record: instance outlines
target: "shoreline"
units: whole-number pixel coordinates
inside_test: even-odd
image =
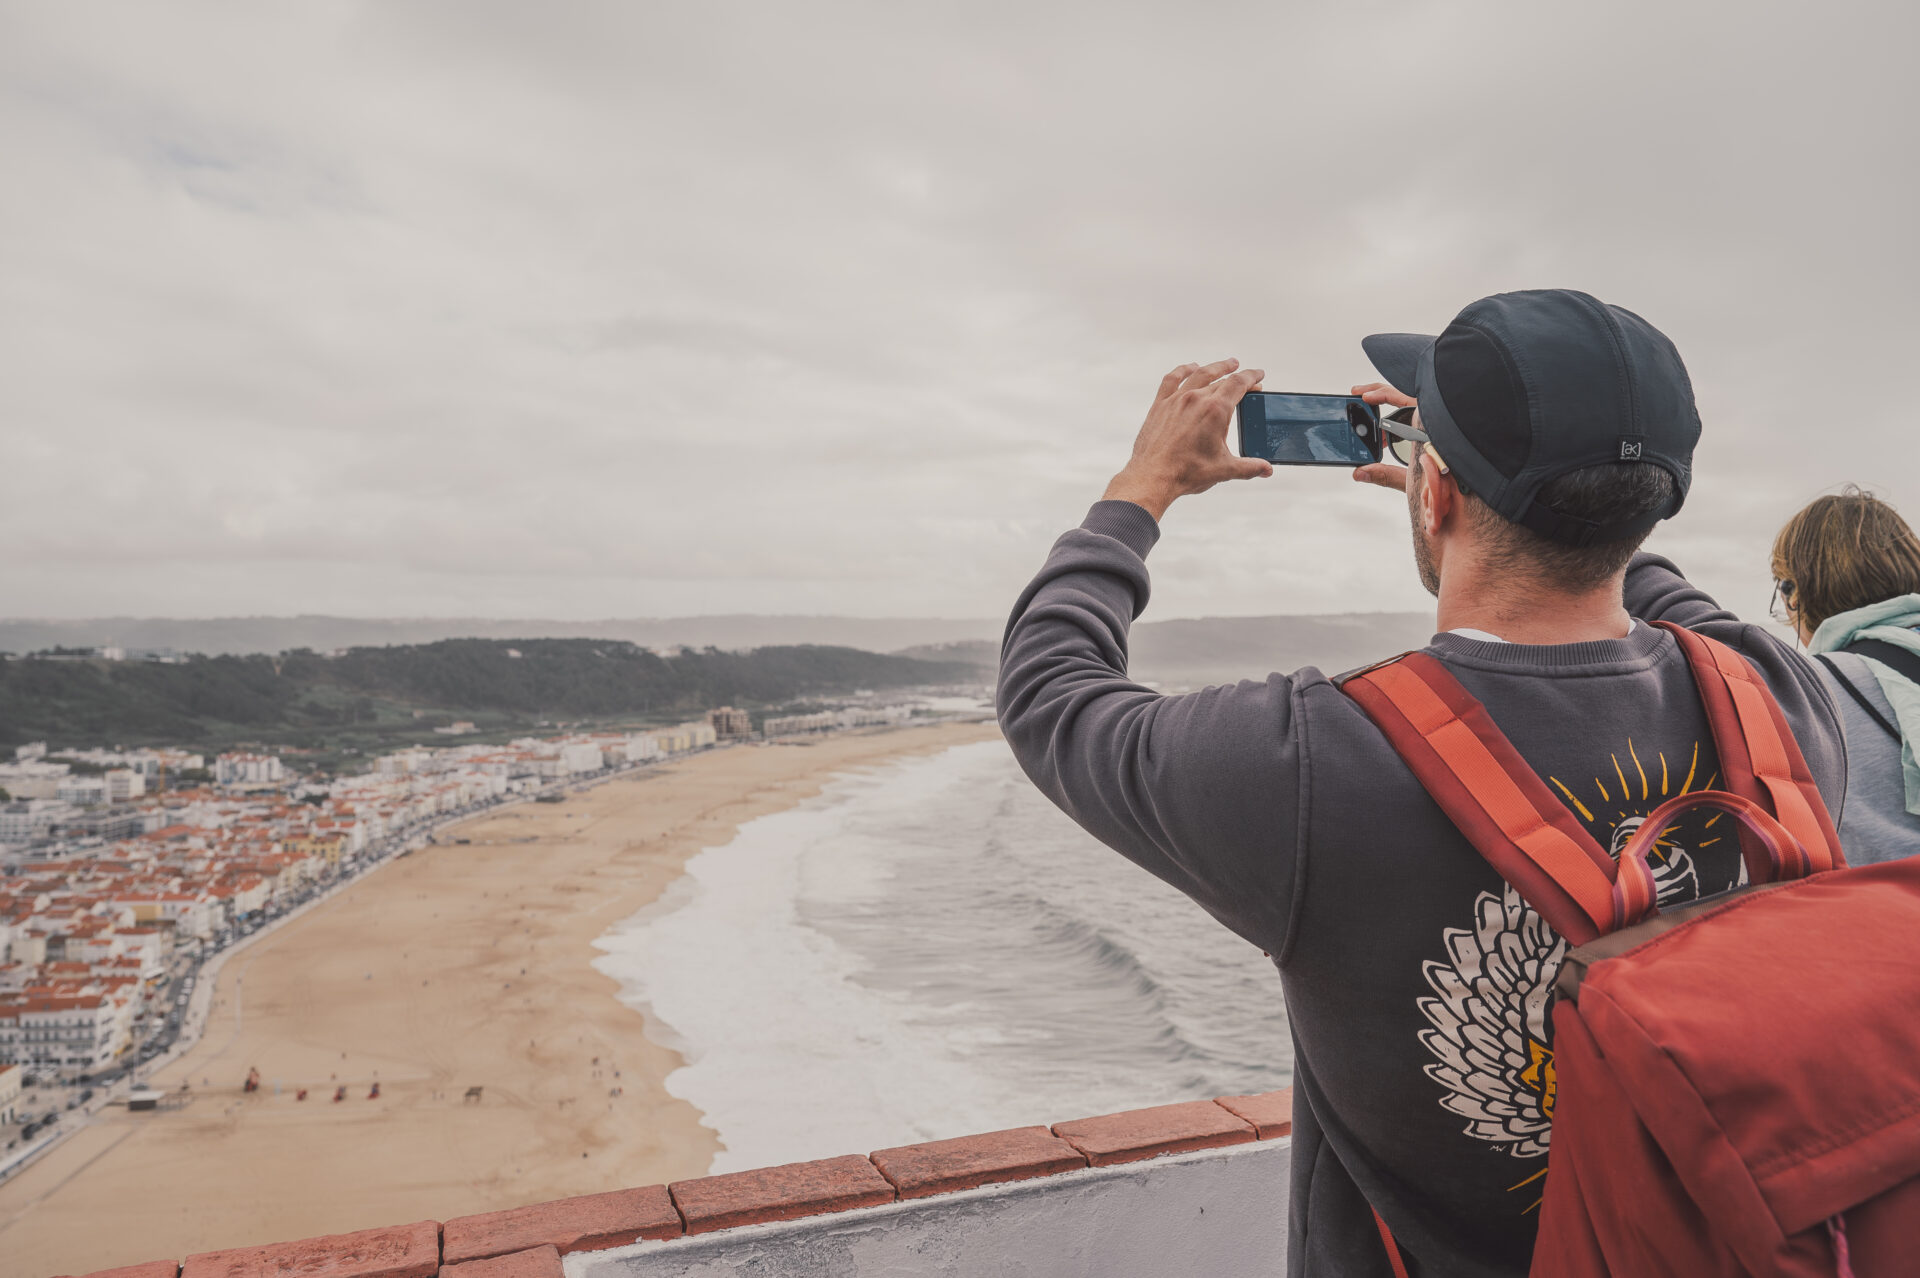
[[[998,735],[987,721],[849,733],[711,752],[608,780],[554,805],[517,804],[466,819],[250,946],[221,970],[201,1042],[154,1078],[165,1092],[191,1079],[195,1101],[177,1112],[107,1114],[0,1188],[0,1249],[22,1278],[480,1211],[705,1174],[720,1141],[697,1110],[665,1092],[664,1080],[683,1060],[647,1035],[643,1014],[619,1000],[619,982],[596,968],[598,938],[659,898],[694,853],[727,841],[742,824],[813,798],[834,775]],[[260,1067],[263,1090],[244,1096],[239,1085],[250,1065]]]

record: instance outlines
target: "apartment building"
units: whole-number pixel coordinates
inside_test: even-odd
[[[129,998],[102,993],[48,994],[31,991],[18,995],[0,997],[0,1059],[10,1060],[36,1073],[49,1072],[69,1077],[96,1072],[109,1066],[131,1041],[132,1009]]]
[[[54,796],[58,801],[78,807],[92,807],[104,805],[108,800],[109,787],[104,776],[90,775],[69,775],[60,779]]]
[[[20,1101],[22,1091],[24,1071],[16,1064],[0,1063],[0,1126],[18,1121]]]
[[[54,825],[78,818],[80,812],[73,804],[55,799],[28,799],[0,805],[0,844],[28,845],[48,838]]]
[[[754,734],[751,716],[747,711],[730,706],[725,706],[709,711],[708,720],[718,739],[734,739],[750,737]]]
[[[265,788],[282,784],[287,777],[280,758],[267,755],[232,753],[217,756],[215,770],[215,780],[218,785],[230,788]]]

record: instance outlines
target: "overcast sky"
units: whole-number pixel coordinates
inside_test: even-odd
[[[584,618],[734,612],[996,616],[1121,463],[1158,376],[1176,362],[1233,355],[1268,369],[1271,388],[1336,392],[1370,375],[1357,341],[1372,330],[1437,331],[1468,300],[1516,287],[1576,286],[1639,312],[1674,338],[1693,372],[1705,425],[1691,501],[1653,543],[1743,612],[1765,608],[1770,536],[1799,504],[1853,479],[1920,517],[1920,480],[1904,383],[1920,331],[1914,6],[1375,3],[1170,6],[1019,4],[302,3],[0,3],[0,616],[319,614]],[[1421,608],[1402,505],[1331,470],[1303,470],[1180,503],[1155,554],[1155,617]]]

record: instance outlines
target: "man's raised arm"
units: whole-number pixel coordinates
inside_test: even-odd
[[[1145,557],[1159,536],[1156,518],[1176,498],[1225,479],[1268,475],[1271,467],[1227,453],[1224,427],[1239,396],[1260,380],[1258,372],[1234,373],[1231,362],[1200,370],[1187,365],[1164,380],[1130,462],[1080,527],[1063,534],[1015,607],[1004,638],[997,701],[1002,727],[1018,761],[1040,789],[1095,837],[1194,898],[1225,925],[1269,952],[1281,950],[1291,894],[1298,770],[1290,681],[1281,677],[1183,696],[1165,697],[1127,678],[1128,631],[1150,592]]]

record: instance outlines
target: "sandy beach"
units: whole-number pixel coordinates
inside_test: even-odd
[[[656,898],[696,850],[726,841],[739,824],[814,796],[831,773],[992,737],[993,724],[955,724],[720,750],[598,786],[557,805],[523,804],[465,823],[432,846],[388,865],[229,960],[221,974],[206,1035],[154,1083],[170,1092],[189,1082],[195,1099],[175,1112],[136,1115],[117,1108],[0,1190],[0,1275],[43,1278],[189,1253],[469,1213],[704,1174],[718,1143],[695,1109],[667,1095],[662,1082],[680,1058],[645,1037],[642,1016],[616,1000],[616,983],[593,968],[595,938]],[[241,1093],[248,1067],[260,1069],[262,1091]]]

